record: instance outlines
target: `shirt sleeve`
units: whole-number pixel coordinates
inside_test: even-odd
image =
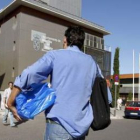
[[[31,85],[35,83],[40,83],[45,80],[46,80],[48,76],[51,72],[53,68],[53,61],[54,59],[52,51],[51,51],[47,53],[41,58],[33,64],[25,69],[23,71],[18,77],[17,76],[14,83],[14,87],[15,86],[19,87],[22,91],[26,91],[26,90],[30,89]]]
[[[7,90],[5,89],[3,96],[5,98],[7,98]]]
[[[107,88],[108,95],[108,99],[109,105],[112,101],[112,95],[110,90],[108,86]],[[97,65],[97,72],[96,76],[99,77],[105,78],[103,77],[105,76],[103,76],[100,68],[98,64]]]
[[[108,100],[109,104],[112,103],[112,95],[110,90],[108,86],[107,88],[108,96]]]

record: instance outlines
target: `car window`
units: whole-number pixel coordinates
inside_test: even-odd
[[[133,107],[134,106],[134,102],[130,102],[128,105],[128,106]]]
[[[128,106],[133,107],[140,107],[140,102],[130,102],[128,105]]]
[[[137,102],[137,107],[140,107],[140,102]]]

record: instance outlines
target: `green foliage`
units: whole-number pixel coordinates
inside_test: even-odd
[[[133,97],[131,90],[128,94],[127,99],[127,100],[131,101]]]
[[[119,65],[120,67],[119,59],[119,55],[120,49],[118,46],[115,51],[114,59],[113,68],[114,73],[113,72],[113,78],[114,78],[114,74],[115,75],[117,75],[115,74],[119,75]],[[115,90],[114,79],[113,80],[112,83],[112,89],[111,89],[113,100],[112,105],[115,105]],[[117,89],[117,90],[116,93],[117,91],[116,100],[119,96],[119,91],[120,87],[118,84]]]
[[[120,48],[117,47],[115,51],[114,61],[113,66],[114,74],[112,75],[117,74],[119,75],[119,54]]]

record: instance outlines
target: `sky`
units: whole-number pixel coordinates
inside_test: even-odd
[[[113,71],[114,52],[115,52],[116,47],[120,47],[120,59],[119,57],[120,65],[120,74],[126,74],[133,73],[133,50],[134,48],[135,55],[134,60],[135,58],[135,73],[139,73],[139,63],[140,43],[140,0],[83,0],[82,7],[82,17],[93,22],[105,27],[104,28],[112,34],[110,35],[105,36],[105,45],[107,45],[111,46],[112,50],[112,62],[111,71]]]
[[[113,75],[113,69],[114,53],[116,48],[119,47],[120,49],[120,55],[119,59],[120,63],[120,74],[126,74],[133,73],[133,49],[135,52],[135,58],[134,56],[135,62],[135,73],[139,73],[139,63],[140,43],[140,0],[82,0],[82,18],[83,18],[90,21],[100,25],[104,27],[107,31],[111,32],[111,34],[104,37],[105,43],[105,45],[110,46],[111,46],[112,50],[111,65],[111,72]],[[0,0],[0,9],[1,9],[8,5],[12,0]]]

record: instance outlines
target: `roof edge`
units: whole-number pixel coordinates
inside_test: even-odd
[[[20,6],[22,6],[22,5],[33,9],[38,10],[45,13],[52,15],[56,17],[58,17],[62,19],[64,19],[73,23],[75,23],[89,29],[102,33],[103,35],[107,35],[111,34],[111,33],[107,31],[103,28],[101,28],[97,26],[93,25],[95,24],[89,21],[86,21],[86,20],[79,17],[76,20],[76,16],[71,17],[65,14],[65,16],[63,13],[59,12],[61,10],[56,9],[56,12],[55,10],[53,11],[52,9],[44,7],[42,7],[39,5],[37,5],[37,2],[33,3],[29,1],[23,0],[15,0],[12,2],[7,6],[3,9],[2,10],[0,13],[0,20],[2,19],[11,12]],[[84,23],[84,21],[86,22],[88,23]]]

